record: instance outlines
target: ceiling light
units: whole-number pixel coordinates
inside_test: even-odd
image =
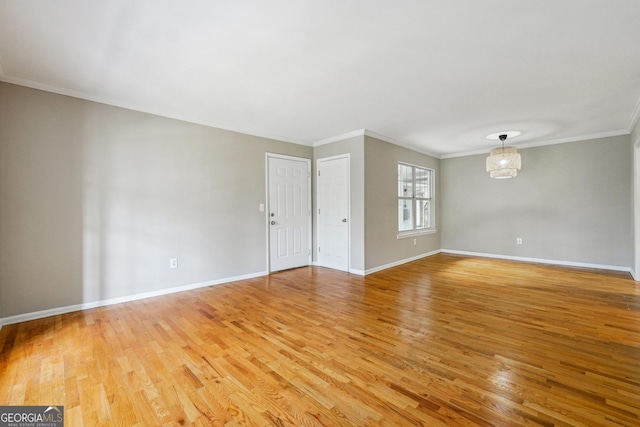
[[[503,131],[501,132],[497,132],[486,136],[486,139],[493,140],[499,140],[501,135],[505,135],[509,138],[513,138],[518,136],[522,134],[520,131]]]
[[[516,147],[510,146],[505,147],[503,142],[507,139],[508,135],[503,133],[496,138],[502,142],[502,146],[492,149],[486,160],[486,169],[489,173],[491,178],[499,179],[503,179],[515,177],[517,175],[517,171],[521,169],[521,156],[517,152]],[[487,138],[491,136],[490,134]]]

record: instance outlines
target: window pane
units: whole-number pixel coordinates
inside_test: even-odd
[[[413,200],[398,200],[398,231],[408,231],[413,229],[413,210],[412,208],[413,204]]]
[[[431,219],[430,212],[431,205],[429,200],[416,200],[416,229],[431,229],[430,217]]]
[[[416,191],[415,197],[422,198],[430,198],[430,190],[429,192],[430,184],[430,171],[426,169],[415,168],[416,180],[415,186],[416,186],[415,193]]]
[[[413,179],[412,174],[413,168],[410,166],[399,164],[398,167],[398,197],[413,197]]]

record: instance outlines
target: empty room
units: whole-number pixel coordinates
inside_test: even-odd
[[[492,1],[282,0],[270,1],[0,0],[0,426],[640,426],[640,2],[634,0]]]

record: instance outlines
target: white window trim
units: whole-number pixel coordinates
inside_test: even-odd
[[[408,238],[415,237],[423,235],[434,234],[438,232],[438,230],[434,228],[435,229],[428,229],[416,231],[409,231],[400,233],[396,236],[398,240]]]
[[[423,166],[400,161],[396,164],[400,164],[431,171],[431,177],[430,192],[431,196],[429,199],[432,203],[431,219],[434,225],[433,228],[416,230],[401,231],[397,231],[397,240],[425,235],[433,234],[437,233],[435,209],[434,210],[436,196],[435,191],[435,170],[431,168]],[[396,199],[401,199],[401,196],[396,196]],[[412,199],[416,201],[416,198]]]

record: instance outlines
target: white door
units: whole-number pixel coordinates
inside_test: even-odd
[[[318,175],[317,179],[318,215],[318,240],[317,257],[318,265],[349,272],[349,241],[350,237],[349,218],[349,156],[342,156],[318,160],[317,165]]]
[[[283,156],[268,155],[268,194],[269,205],[268,216],[269,238],[269,270],[273,272],[286,269],[309,265],[311,252],[310,235],[311,226],[310,203],[310,160]]]

